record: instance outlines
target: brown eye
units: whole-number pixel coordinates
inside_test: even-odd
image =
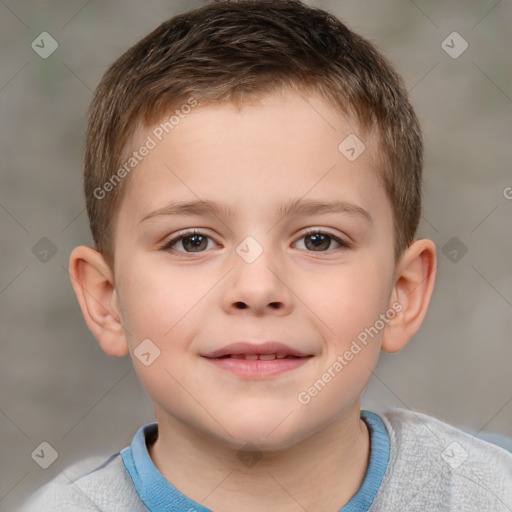
[[[207,247],[208,243],[207,244],[208,237],[201,235],[195,234],[197,235],[187,236],[181,239],[183,246],[187,252],[196,252],[201,251]]]
[[[305,250],[313,252],[324,252],[339,248],[348,248],[349,244],[330,233],[318,230],[311,230],[303,236],[300,240],[304,240]],[[333,248],[333,242],[338,246]]]
[[[305,244],[308,249],[321,251],[329,249],[331,245],[332,238],[328,235],[321,233],[315,233],[317,234],[307,235],[305,238],[306,242]],[[307,243],[308,241],[311,243]]]
[[[206,235],[199,232],[191,232],[189,233],[183,233],[167,242],[163,248],[165,250],[171,249],[180,252],[190,253],[197,252],[203,252],[208,246],[208,240],[212,240]],[[180,245],[183,250],[179,249]],[[174,246],[178,246],[178,248],[174,248]]]

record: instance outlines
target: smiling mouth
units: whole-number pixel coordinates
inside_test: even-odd
[[[301,359],[304,357],[300,356],[281,354],[277,354],[228,354],[223,356],[212,358],[213,359],[226,359],[230,358],[235,359],[254,360],[258,360],[269,361],[279,359]],[[305,357],[311,357],[310,355]]]
[[[282,374],[296,370],[305,365],[314,355],[306,355],[302,356],[280,353],[252,354],[226,354],[215,357],[205,357],[206,360],[222,371],[230,373],[238,378],[246,380],[257,380],[269,378],[275,378]]]
[[[230,373],[238,378],[246,380],[256,380],[268,378],[273,378],[291,371],[296,370],[305,365],[315,356],[285,343],[274,341],[262,341],[254,342],[238,341],[202,355],[205,360],[221,371]]]

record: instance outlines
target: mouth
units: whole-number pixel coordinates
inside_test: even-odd
[[[305,357],[311,355],[306,352],[295,348],[283,343],[273,341],[251,342],[240,341],[226,345],[223,347],[205,354],[204,357],[211,358],[223,358],[228,357],[242,359],[251,359],[255,360],[260,358],[264,360]]]
[[[221,370],[230,372],[238,377],[249,379],[259,379],[279,374],[299,368],[314,356],[278,342],[266,342],[257,344],[242,342],[231,344],[202,356],[209,362]]]
[[[293,355],[282,354],[284,353],[278,354],[230,354],[218,357],[213,359],[223,359],[230,358],[234,359],[255,360],[260,360],[269,361],[277,359],[298,359],[302,357]]]

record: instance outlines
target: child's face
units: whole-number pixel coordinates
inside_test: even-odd
[[[376,169],[371,167],[373,143],[358,134],[368,148],[354,161],[349,161],[337,147],[354,129],[319,98],[291,94],[266,96],[260,104],[246,105],[240,110],[225,104],[194,108],[160,143],[150,129],[133,145],[138,149],[150,136],[158,143],[132,172],[116,225],[115,274],[118,305],[131,353],[144,339],[151,339],[161,354],[147,367],[134,356],[134,364],[142,383],[154,403],[158,421],[169,426],[177,422],[237,447],[251,441],[263,448],[283,448],[310,436],[359,406],[359,399],[376,363],[385,326],[392,305],[395,270],[392,211]],[[284,361],[248,361],[204,357],[234,342],[259,343],[277,341],[311,357]],[[193,202],[198,200],[215,202],[233,210],[233,214],[214,213],[165,215],[166,206],[175,202]],[[280,207],[293,201],[322,203],[341,202],[346,206],[337,212],[281,214]],[[192,228],[203,235],[178,241],[170,248],[163,248],[174,236]],[[366,345],[359,341],[359,352],[352,343],[369,328]],[[320,379],[317,392],[308,390]],[[250,374],[257,366],[262,373]],[[349,246],[341,247],[336,237]],[[317,233],[328,232],[332,239]]]

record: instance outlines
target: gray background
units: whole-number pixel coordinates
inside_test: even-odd
[[[153,420],[152,404],[137,382],[128,357],[120,360],[104,355],[85,326],[66,271],[70,250],[76,245],[91,242],[82,196],[81,171],[85,126],[85,113],[94,89],[109,63],[172,14],[203,4],[199,1],[0,1],[0,150],[1,160],[0,215],[1,237],[0,294],[1,333],[0,356],[0,510],[11,510],[20,499],[75,460],[89,454],[110,454],[127,445],[138,427]],[[431,308],[420,332],[401,354],[383,355],[364,399],[364,406],[378,410],[395,405],[421,410],[476,431],[498,432],[512,437],[512,320],[511,225],[512,201],[505,196],[512,185],[511,158],[512,90],[511,48],[512,4],[510,0],[468,1],[325,1],[308,2],[338,14],[350,27],[373,41],[395,64],[404,77],[426,135],[424,210],[419,236],[433,239],[439,250],[438,278]],[[51,444],[60,456],[49,469],[39,468],[30,455],[43,440]],[[48,59],[42,59],[30,46],[42,31],[48,31],[60,46]],[[458,59],[451,58],[440,45],[452,31],[458,31],[470,46]],[[33,248],[43,236],[51,240],[57,252],[46,261]]]

